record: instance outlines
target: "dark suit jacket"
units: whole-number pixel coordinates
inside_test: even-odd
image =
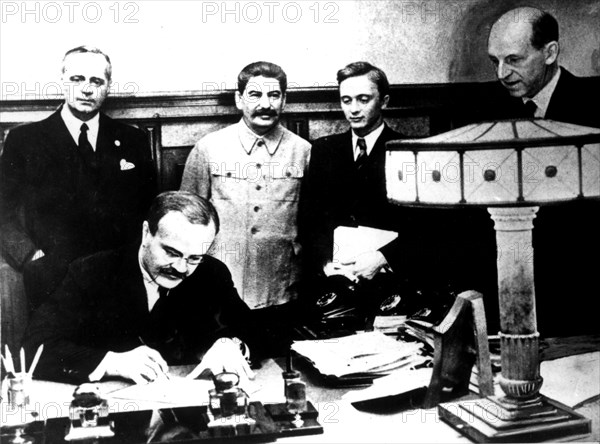
[[[3,256],[13,267],[20,269],[37,249],[42,249],[47,256],[68,261],[82,255],[124,244],[135,239],[139,233],[142,220],[155,193],[155,176],[148,140],[142,131],[101,114],[96,153],[99,165],[97,172],[92,170],[83,162],[77,146],[60,115],[60,109],[44,120],[14,128],[8,134],[0,163],[0,232]],[[121,169],[126,162],[135,166],[130,169]]]
[[[561,75],[552,96],[544,118],[557,121],[572,123],[585,126],[600,127],[600,117],[598,113],[593,111],[593,104],[600,102],[600,78],[596,77],[588,78],[577,77],[561,66]],[[510,96],[500,82],[494,82],[489,85],[487,93],[475,98],[476,104],[471,103],[471,106],[478,111],[471,116],[470,121],[478,121],[519,118],[524,117],[525,110],[522,99]],[[585,102],[592,106],[584,106]]]
[[[388,202],[386,189],[385,170],[386,141],[407,138],[385,125],[384,130],[376,142],[361,173],[357,172],[354,159],[351,131],[318,139],[313,143],[308,173],[304,180],[301,201],[300,231],[306,251],[307,267],[313,276],[319,274],[324,264],[332,258],[333,246],[333,231],[338,225],[355,226],[361,225],[400,232],[399,239],[380,250],[394,270],[403,270],[407,256],[401,252],[405,230],[413,214],[410,209],[398,207]]]
[[[485,210],[481,209],[459,212],[444,209],[418,208],[388,203],[385,178],[385,143],[391,140],[407,138],[386,126],[368,158],[366,181],[361,181],[357,176],[354,162],[351,132],[320,138],[313,143],[309,168],[301,197],[301,234],[306,251],[307,267],[311,279],[320,274],[324,263],[332,258],[333,244],[333,230],[340,225],[356,226],[362,225],[395,231],[399,234],[397,239],[380,250],[393,270],[396,277],[413,289],[436,291],[476,289],[484,292],[487,281],[470,270],[469,263],[481,263],[481,258],[472,252],[479,251],[483,242],[492,247],[483,250],[494,259],[494,237],[483,239],[474,232],[492,227],[492,222]]]
[[[34,314],[25,336],[27,356],[32,357],[39,344],[46,345],[34,377],[81,382],[96,368],[108,351],[121,352],[133,349],[144,343],[158,350],[170,364],[198,363],[197,354],[204,351],[217,339],[224,336],[238,336],[252,347],[261,346],[250,331],[250,311],[237,294],[226,265],[207,255],[194,273],[169,292],[164,303],[161,297],[149,314],[146,292],[138,260],[139,243],[116,250],[109,250],[75,260],[61,286]]]

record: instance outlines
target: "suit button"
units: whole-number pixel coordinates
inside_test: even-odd
[[[262,186],[260,185],[256,185],[256,190],[261,190],[262,188]]]
[[[255,212],[257,212],[261,209],[260,208],[259,206],[255,206],[254,209]]]
[[[259,231],[258,228],[254,227],[252,227],[250,231],[251,231],[252,234],[256,234]]]
[[[257,163],[256,166],[257,169],[259,169],[263,166],[259,163]]]

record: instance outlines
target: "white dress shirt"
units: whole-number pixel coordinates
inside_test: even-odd
[[[87,137],[94,151],[96,151],[97,140],[99,129],[99,118],[100,114],[98,113],[88,121],[84,122],[75,117],[71,112],[67,105],[63,105],[61,112],[61,116],[69,132],[78,146],[79,142],[79,136],[81,132],[81,127],[83,123],[88,125]]]
[[[546,114],[552,95],[556,87],[560,77],[561,69],[559,68],[556,73],[550,81],[532,98],[523,98],[523,103],[528,103],[526,102],[532,101],[536,104],[537,108],[534,114],[534,118],[544,118]]]

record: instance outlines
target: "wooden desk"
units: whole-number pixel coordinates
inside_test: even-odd
[[[466,443],[471,442],[439,419],[436,409],[414,409],[374,413],[357,410],[354,406],[341,398],[352,388],[325,388],[314,373],[301,365],[297,365],[307,383],[307,396],[313,403],[319,412],[319,421],[324,429],[324,434],[287,438],[279,438],[276,442],[287,443],[379,443],[427,442]],[[35,408],[38,412],[40,419],[68,416],[68,408],[75,386],[44,381],[35,381],[29,412],[15,411],[8,408],[4,395],[0,408],[2,425],[17,424],[32,421],[31,411]],[[283,360],[265,361],[262,368],[257,371],[256,384],[261,387],[252,398],[266,403],[283,401],[283,382],[281,375]],[[163,403],[134,400],[109,401],[110,412],[141,410],[169,407]],[[593,434],[584,440],[597,442],[600,438],[599,427],[600,416],[599,401],[595,401],[578,408],[578,412],[592,419]],[[129,385],[125,382],[111,381],[100,384],[104,393],[109,393]],[[185,373],[190,369],[184,368],[174,368],[173,373]]]

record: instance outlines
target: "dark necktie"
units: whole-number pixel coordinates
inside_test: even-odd
[[[160,312],[160,311],[165,304],[167,300],[167,297],[169,290],[168,288],[158,286],[160,287],[158,289],[159,297],[154,306],[152,309],[152,312]]]
[[[358,155],[356,159],[356,166],[359,171],[362,167],[363,167],[366,162],[367,158],[367,149],[365,140],[363,138],[359,138],[357,141],[357,145],[359,149],[359,151]]]
[[[175,319],[170,316],[168,304],[168,295],[169,289],[160,286],[158,290],[159,297],[152,308],[145,322],[145,326],[140,337],[142,343],[152,348],[155,348],[162,353],[164,347],[171,343],[176,335],[176,330],[174,326]]]
[[[96,168],[96,156],[92,146],[87,137],[87,132],[89,128],[87,124],[83,123],[81,126],[81,131],[79,137],[78,143],[80,151],[85,163],[92,168]]]
[[[525,110],[525,117],[530,118],[535,118],[535,113],[538,107],[537,106],[535,102],[531,100],[529,100],[524,104]]]

